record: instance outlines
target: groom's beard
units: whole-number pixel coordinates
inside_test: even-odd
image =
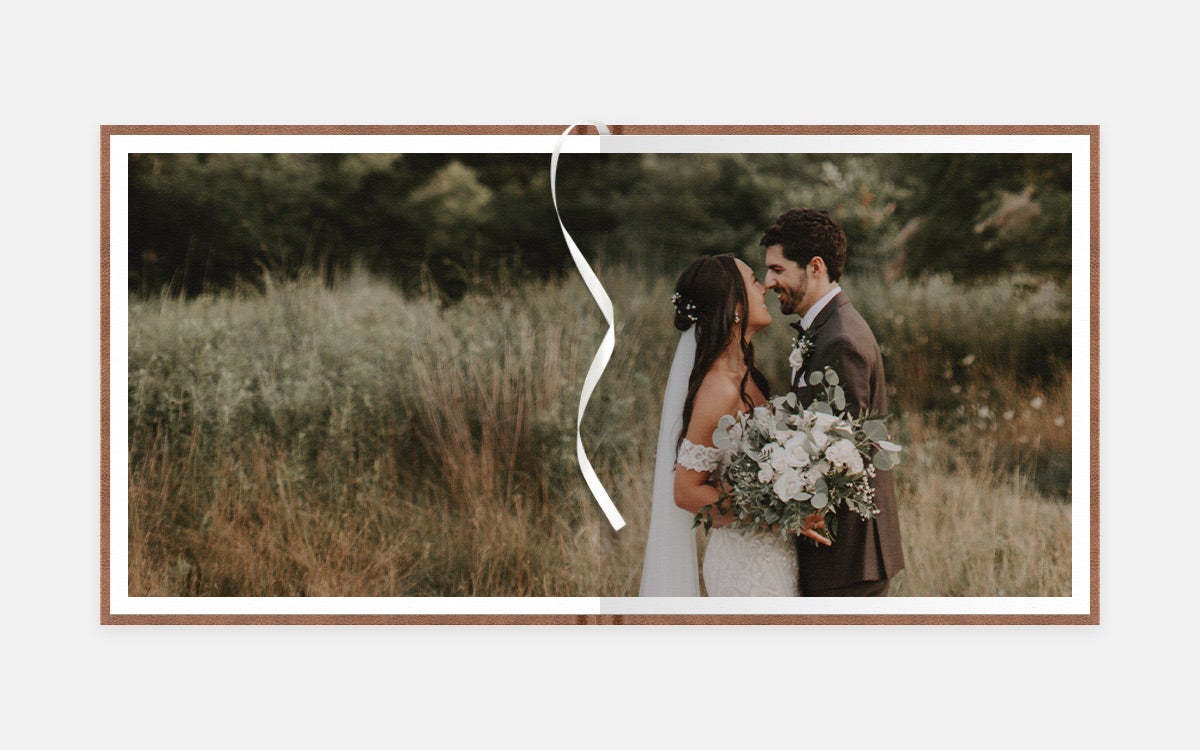
[[[798,306],[806,291],[804,287],[781,287],[777,292],[780,304],[780,309],[783,314],[788,315],[795,314]]]

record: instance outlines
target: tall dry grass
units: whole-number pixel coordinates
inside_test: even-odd
[[[262,293],[138,301],[130,304],[129,587],[133,595],[486,596],[635,596],[648,520],[653,458],[662,388],[677,336],[667,315],[670,282],[609,268],[601,273],[617,309],[617,350],[589,407],[582,431],[588,454],[628,526],[613,533],[579,474],[573,442],[579,388],[603,332],[603,320],[578,279],[475,292],[453,306],[403,294],[384,283],[360,274],[329,287],[315,280],[278,285]],[[985,324],[963,335],[952,323],[961,312],[939,312],[958,289],[925,287],[848,289],[889,346],[897,434],[908,450],[898,475],[908,568],[895,583],[894,593],[916,595],[1049,595],[1069,587],[1069,499],[1054,484],[1069,450],[1069,426],[1054,423],[1070,382],[1061,366],[1031,380],[1015,377],[1027,354]],[[776,324],[755,341],[777,391],[790,333]],[[971,298],[976,317],[1012,318],[1011,302],[998,285],[985,300]],[[1030,327],[1058,331],[1070,321],[1049,315]],[[914,382],[939,391],[935,398],[908,395]]]

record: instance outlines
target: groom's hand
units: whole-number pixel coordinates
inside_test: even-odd
[[[810,538],[821,544],[828,546],[832,544],[831,540],[821,533],[826,528],[823,515],[819,513],[813,513],[805,518],[803,527],[800,530],[800,534]]]

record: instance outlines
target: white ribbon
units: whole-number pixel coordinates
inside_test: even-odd
[[[577,456],[581,471],[589,488],[615,531],[625,526],[625,521],[613,504],[586,455],[580,433],[581,422],[589,399],[612,355],[615,345],[613,306],[606,292],[562,222],[557,203],[556,190],[556,173],[559,154],[570,132],[581,123],[576,123],[567,128],[559,139],[551,158],[550,182],[553,202],[560,227],[575,263],[581,274],[586,285],[603,313],[608,325],[608,329],[586,375],[579,403],[576,431],[577,445]],[[595,121],[591,123],[601,135],[611,135],[608,127]]]

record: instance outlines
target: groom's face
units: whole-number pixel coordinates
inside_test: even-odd
[[[765,288],[774,291],[778,295],[781,312],[786,315],[801,313],[808,308],[802,305],[808,288],[808,281],[805,268],[784,256],[782,244],[767,246],[765,261],[766,267]]]

